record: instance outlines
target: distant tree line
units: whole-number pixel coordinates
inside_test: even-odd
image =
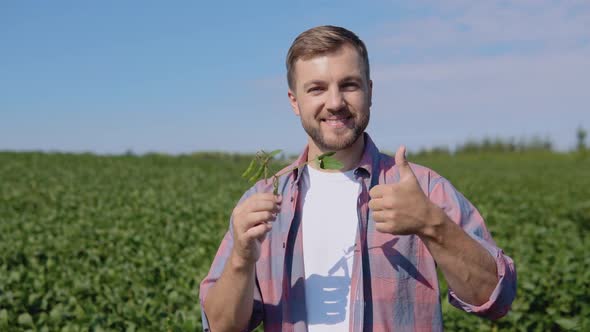
[[[577,150],[580,152],[584,152],[588,149],[587,148],[585,140],[587,136],[587,131],[583,128],[580,126],[577,131]]]
[[[554,145],[549,137],[534,136],[531,138],[495,138],[485,137],[482,139],[468,139],[465,143],[457,145],[453,151],[448,146],[437,146],[427,149],[423,149],[411,154],[414,155],[440,155],[463,154],[488,153],[510,153],[514,152],[518,153],[531,152],[549,152],[553,151]],[[247,155],[214,151],[203,151],[201,152],[188,153],[192,156],[207,159],[231,158],[235,161],[250,157]],[[576,132],[576,151],[581,157],[585,157],[590,154],[586,140],[588,133],[581,125]],[[281,162],[286,163],[290,162],[296,159],[298,155],[289,155],[282,153],[275,158]],[[166,153],[159,153],[153,152],[144,154],[147,156],[166,156]],[[123,154],[126,156],[138,156],[130,148]],[[386,151],[384,153],[393,155],[393,153]]]
[[[457,145],[453,152],[448,146],[435,146],[435,147],[418,151],[417,155],[439,155],[462,154],[487,153],[510,153],[514,152],[518,153],[531,152],[549,152],[553,151],[554,145],[549,137],[534,136],[531,138],[522,138],[518,139],[514,138],[494,138],[486,137],[482,139],[468,139],[465,143]],[[576,152],[584,156],[588,153],[588,148],[586,143],[587,131],[580,126],[577,130],[576,135],[577,142],[576,147]]]

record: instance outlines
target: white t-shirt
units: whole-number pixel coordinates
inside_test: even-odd
[[[305,292],[308,326],[308,332],[347,331],[349,322],[349,308],[352,262],[358,223],[357,201],[361,185],[354,178],[354,171],[332,173],[320,171],[307,166],[303,170],[301,192],[302,204],[302,230],[305,277]]]

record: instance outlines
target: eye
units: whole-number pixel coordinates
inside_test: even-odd
[[[310,87],[307,91],[307,93],[318,93],[322,91],[323,89],[322,87],[318,86],[312,86],[314,87]]]
[[[352,91],[356,90],[359,86],[359,84],[355,82],[347,82],[343,84],[342,83],[342,88],[347,91]]]

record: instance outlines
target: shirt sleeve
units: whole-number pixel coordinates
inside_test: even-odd
[[[516,295],[516,271],[513,260],[502,251],[495,243],[486,227],[483,219],[478,210],[447,180],[443,178],[437,178],[431,184],[430,199],[444,210],[448,216],[483,247],[488,251],[495,261],[497,270],[498,283],[487,301],[480,305],[473,305],[462,300],[449,287],[448,296],[449,302],[454,306],[464,311],[490,319],[498,319],[507,314]]]
[[[220,277],[232,251],[233,245],[233,218],[230,218],[230,222],[229,229],[222,240],[209,271],[207,275],[200,284],[199,298],[201,309],[203,331],[209,332],[210,330],[209,323],[203,305],[209,289],[215,284]],[[256,282],[256,286],[254,290],[254,299],[253,312],[251,316],[249,326],[249,327],[243,331],[252,331],[263,321],[263,307],[258,282]],[[238,204],[239,204],[250,196],[255,193],[254,187],[243,195]]]

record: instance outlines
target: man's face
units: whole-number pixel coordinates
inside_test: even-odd
[[[363,62],[357,51],[351,45],[344,45],[336,51],[305,60],[299,59],[295,62],[294,68],[295,80],[293,90],[289,90],[289,97],[294,111],[301,119],[302,125],[309,136],[318,147],[325,151],[338,151],[351,147],[363,133],[368,124],[370,114],[372,83],[366,76]]]

